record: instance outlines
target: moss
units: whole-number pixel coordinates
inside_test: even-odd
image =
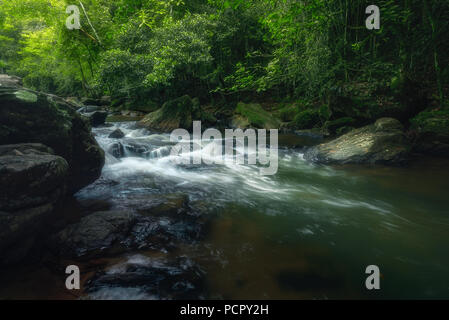
[[[299,113],[294,117],[293,121],[293,125],[298,129],[307,129],[312,128],[317,126],[321,123],[320,120],[319,112],[316,110],[304,110]]]
[[[281,122],[272,114],[263,109],[260,104],[251,103],[253,104],[247,104],[240,102],[237,106],[235,113],[238,115],[242,116],[241,123],[247,121],[248,125],[253,127],[260,128],[270,129],[279,128]]]
[[[439,110],[423,111],[416,116],[410,120],[412,130],[413,129],[418,130],[424,133],[432,133],[449,135],[449,109],[441,109]]]

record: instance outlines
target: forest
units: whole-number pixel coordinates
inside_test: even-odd
[[[81,2],[60,0],[7,0],[0,3],[0,71],[22,77],[25,85],[34,89],[66,96],[92,97],[111,96],[113,108],[152,112],[167,101],[186,95],[198,99],[202,105],[235,107],[239,101],[269,104],[276,117],[296,129],[322,126],[327,120],[338,120],[331,114],[343,104],[354,106],[345,115],[347,125],[360,125],[360,119],[352,122],[346,118],[355,118],[359,108],[376,113],[381,109],[408,109],[400,114],[405,121],[426,108],[447,108],[449,69],[449,53],[447,39],[449,32],[449,5],[446,1],[384,0],[375,3],[380,9],[380,30],[369,30],[364,26],[370,1],[324,0],[297,1],[291,0],[85,0]],[[80,6],[80,30],[66,29],[66,7],[72,4]]]

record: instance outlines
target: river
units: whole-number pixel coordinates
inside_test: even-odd
[[[100,199],[112,202],[113,206],[126,208],[130,197],[154,194],[184,194],[206,220],[200,237],[186,241],[179,238],[171,255],[188,257],[198,265],[204,276],[201,298],[236,299],[332,299],[449,298],[449,160],[428,157],[413,160],[408,167],[356,166],[325,166],[308,163],[303,159],[301,149],[282,147],[278,152],[279,169],[276,175],[260,176],[257,165],[237,165],[232,160],[219,165],[175,165],[168,153],[171,143],[167,134],[153,134],[143,129],[136,129],[133,123],[115,123],[114,127],[93,129],[96,139],[105,150],[118,141],[124,146],[124,157],[118,160],[108,154],[101,181],[114,181],[114,184],[99,183],[81,190],[75,197],[80,201]],[[165,298],[146,294],[138,285],[132,288],[110,287],[90,294],[89,298],[98,299],[116,298],[139,299]],[[162,253],[147,251],[122,254],[107,267],[114,269],[127,261],[151,265]],[[381,290],[367,290],[365,286],[365,270],[368,265],[378,265],[381,273]],[[126,135],[120,139],[112,139],[107,136],[116,128],[120,128]]]

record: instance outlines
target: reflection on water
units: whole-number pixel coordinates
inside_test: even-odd
[[[260,176],[257,166],[237,165],[229,158],[221,165],[182,166],[174,164],[168,151],[171,146],[168,135],[151,134],[141,129],[133,129],[131,124],[117,124],[126,135],[122,140],[111,139],[107,137],[116,127],[95,129],[96,138],[105,150],[118,141],[124,146],[123,158],[117,159],[109,155],[101,179],[116,181],[96,189],[88,188],[77,195],[80,199],[93,198],[111,198],[121,201],[134,194],[180,192],[188,195],[191,203],[201,203],[204,211],[210,213],[213,218],[205,238],[199,242],[184,244],[173,254],[186,256],[198,263],[205,273],[208,298],[260,298],[285,299],[370,298],[449,298],[449,216],[448,205],[449,175],[449,160],[428,158],[414,161],[409,168],[353,166],[330,167],[310,164],[305,162],[299,149],[279,149],[279,172],[274,176]],[[380,291],[370,292],[365,289],[365,267],[372,264],[378,265],[382,274]],[[148,298],[137,287],[129,291],[98,291],[91,298],[120,298],[121,292],[123,297]],[[140,252],[145,255],[153,259],[150,253]]]

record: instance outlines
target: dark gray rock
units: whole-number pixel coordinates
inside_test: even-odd
[[[64,197],[66,193],[68,177],[68,163],[61,157],[53,155],[51,149],[41,144],[20,144],[18,145],[6,145],[0,146],[0,254],[2,258],[0,264],[9,264],[18,262],[25,256],[34,244],[34,240],[43,235],[47,220],[54,214],[55,207]]]
[[[82,115],[88,118],[92,126],[95,127],[105,124],[106,119],[108,115],[109,114],[105,111],[95,111],[91,112],[88,112],[82,113]]]
[[[110,249],[115,245],[120,246],[120,242],[125,240],[132,227],[136,222],[136,215],[125,211],[106,211],[104,212],[97,212],[84,217],[77,223],[68,226],[57,234],[54,239],[54,244],[59,253],[65,256],[81,256],[89,254],[96,254],[106,249]]]
[[[183,256],[175,258],[153,259],[138,255],[130,257],[128,261],[119,264],[112,267],[115,272],[101,271],[97,272],[92,279],[87,282],[86,291],[91,298],[96,299],[133,299],[138,298],[143,299],[147,298],[168,299],[198,299],[205,296],[204,287],[204,271],[190,259]]]
[[[125,151],[123,146],[120,142],[116,142],[111,144],[107,147],[107,152],[113,156],[118,159],[122,158],[125,156],[124,153]]]
[[[126,135],[118,128],[112,132],[108,137],[111,138],[119,139],[124,137]]]

